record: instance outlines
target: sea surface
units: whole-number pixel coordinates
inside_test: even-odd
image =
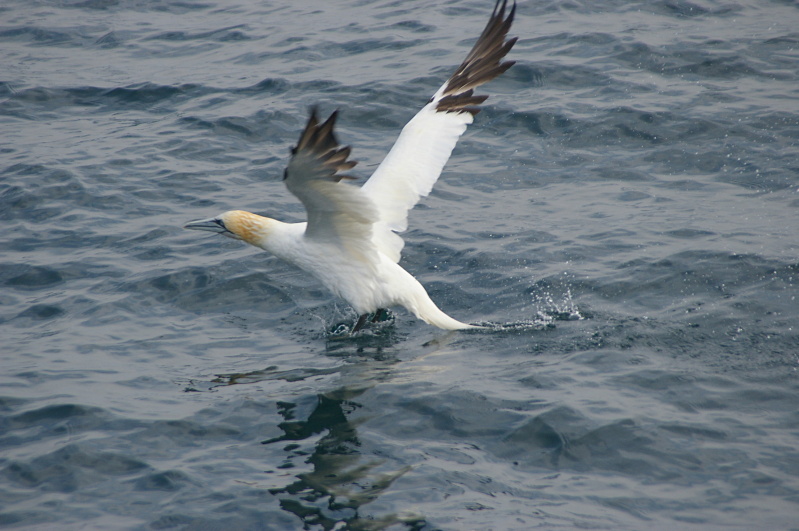
[[[433,193],[412,211],[401,264],[422,282],[441,309],[460,320],[491,325],[488,331],[445,333],[400,310],[356,335],[347,334],[355,312],[298,269],[241,242],[182,229],[184,222],[237,208],[289,221],[303,221],[304,210],[280,180],[290,152],[313,104],[324,114],[340,109],[338,139],[353,147],[354,174],[365,181],[408,121],[463,59],[491,14],[491,0],[354,0],[277,2],[246,0],[3,0],[0,14],[0,528],[40,530],[527,530],[531,529],[698,530],[799,530],[799,6],[779,0],[520,1],[511,34],[520,37],[509,57],[518,64],[478,92],[491,96],[457,147]]]

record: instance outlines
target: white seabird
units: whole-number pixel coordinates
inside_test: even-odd
[[[490,20],[464,61],[429,101],[405,126],[389,153],[363,186],[357,187],[345,182],[355,178],[340,172],[350,170],[357,163],[349,160],[350,148],[340,146],[333,132],[338,110],[320,125],[316,109],[312,109],[308,122],[291,154],[284,176],[285,185],[305,206],[308,222],[286,223],[241,210],[229,211],[213,218],[189,222],[184,228],[216,232],[262,248],[314,275],[331,291],[348,302],[361,316],[352,331],[360,330],[370,313],[377,319],[383,310],[393,306],[402,306],[427,323],[448,330],[481,328],[453,319],[438,308],[418,281],[398,264],[404,243],[398,233],[407,230],[407,212],[432,189],[459,138],[479,111],[478,107],[488,96],[474,95],[473,90],[508,70],[515,62],[502,60],[518,39],[507,37],[515,12],[515,2],[506,16],[507,0],[497,0]]]

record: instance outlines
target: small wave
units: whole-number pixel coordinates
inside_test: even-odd
[[[469,330],[469,332],[483,333],[488,332],[509,332],[542,330],[556,327],[553,323],[543,319],[535,319],[504,323],[484,322],[473,323],[480,329]]]
[[[297,382],[312,378],[316,378],[341,372],[339,367],[321,368],[323,369],[302,367],[284,370],[273,365],[261,370],[236,373],[217,374],[213,379],[207,380],[190,379],[184,382],[184,392],[198,392],[213,391],[218,388],[236,385],[254,384],[269,381],[278,380],[288,382]]]

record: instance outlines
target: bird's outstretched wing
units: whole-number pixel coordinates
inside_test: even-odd
[[[372,225],[378,216],[374,203],[360,188],[340,181],[355,179],[343,173],[356,165],[355,161],[348,160],[351,148],[339,144],[333,132],[338,111],[333,112],[325,122],[319,123],[317,110],[313,107],[306,126],[301,135],[297,144],[291,151],[292,156],[284,173],[284,181],[287,187],[303,204],[307,212],[307,224],[305,236],[313,240],[339,244],[346,248],[360,249],[360,253],[373,247],[371,235]]]
[[[361,189],[374,201],[379,217],[374,225],[373,239],[382,252],[395,261],[399,260],[404,241],[395,233],[407,230],[407,213],[421,198],[429,194],[458,140],[479,110],[477,106],[489,96],[474,95],[474,89],[500,75],[513,65],[515,61],[501,61],[518,39],[507,37],[515,12],[515,2],[506,16],[507,0],[498,0],[489,22],[462,64],[430,100],[405,126],[389,153]]]

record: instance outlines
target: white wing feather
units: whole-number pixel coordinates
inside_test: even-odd
[[[422,109],[407,123],[389,153],[362,188],[375,204],[379,217],[373,228],[373,241],[383,253],[395,262],[399,261],[404,242],[397,232],[406,231],[408,212],[420,199],[430,193],[458,140],[479,110],[476,106],[484,101],[488,96],[473,96],[473,89],[497,76],[509,68],[515,62],[502,60],[517,39],[506,39],[515,11],[515,3],[505,18],[506,0],[498,0],[488,24],[463,63]]]
[[[397,233],[407,230],[409,211],[420,199],[430,193],[458,140],[473,119],[471,113],[442,113],[435,110],[436,100],[428,104],[407,123],[390,151],[362,189],[372,200],[377,207],[379,218],[373,229],[373,239],[382,252],[395,262],[399,261],[404,242]]]
[[[364,264],[374,268],[380,260],[372,236],[374,223],[380,218],[372,199],[365,194],[361,188],[342,182],[354,178],[340,173],[354,167],[357,162],[349,160],[350,148],[340,146],[334,134],[336,111],[323,124],[318,123],[317,110],[313,109],[296,147],[292,148],[292,156],[286,169],[284,180],[287,187],[303,204],[307,213],[307,223],[304,235],[310,240],[324,244],[330,244],[344,251]]]

